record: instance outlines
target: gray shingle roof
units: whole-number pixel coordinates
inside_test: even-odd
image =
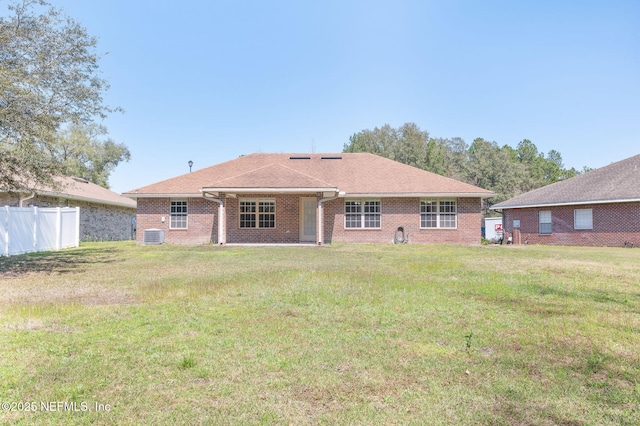
[[[503,209],[566,204],[590,204],[611,202],[640,201],[640,154],[566,180],[558,182],[520,195],[492,206],[491,209]]]
[[[135,209],[137,204],[134,200],[124,197],[112,191],[81,178],[59,176],[54,178],[59,187],[55,188],[47,186],[40,186],[35,188],[34,192],[39,194],[69,199],[116,206]]]

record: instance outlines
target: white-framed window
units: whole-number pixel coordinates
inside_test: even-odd
[[[353,199],[347,199],[345,202],[345,228],[350,229],[359,229],[368,228],[379,229],[381,226],[381,200]]]
[[[539,211],[539,234],[552,234],[552,218],[551,211]]]
[[[240,228],[275,228],[275,199],[239,199],[240,206],[239,224]]]
[[[593,229],[593,218],[592,209],[574,209],[574,229],[579,230],[589,230]]]
[[[171,200],[170,215],[170,229],[187,229],[187,220],[188,216],[187,211],[187,200]]]
[[[421,219],[420,228],[457,228],[457,203],[455,199],[424,199],[420,201],[420,215]]]

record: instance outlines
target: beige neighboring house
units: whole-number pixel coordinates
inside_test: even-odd
[[[135,239],[136,201],[122,196],[114,192],[81,178],[59,177],[55,179],[59,185],[57,189],[44,187],[30,192],[0,192],[0,206],[25,207],[80,207],[80,241],[119,240],[126,240]]]

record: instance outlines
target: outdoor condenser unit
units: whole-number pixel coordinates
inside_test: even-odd
[[[162,244],[164,241],[164,231],[160,229],[147,229],[143,231],[143,244],[147,245],[158,244]]]

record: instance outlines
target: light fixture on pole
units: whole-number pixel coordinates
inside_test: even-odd
[[[190,160],[188,163],[190,171],[189,169],[190,173],[191,171],[191,169],[193,165],[193,161]]]

